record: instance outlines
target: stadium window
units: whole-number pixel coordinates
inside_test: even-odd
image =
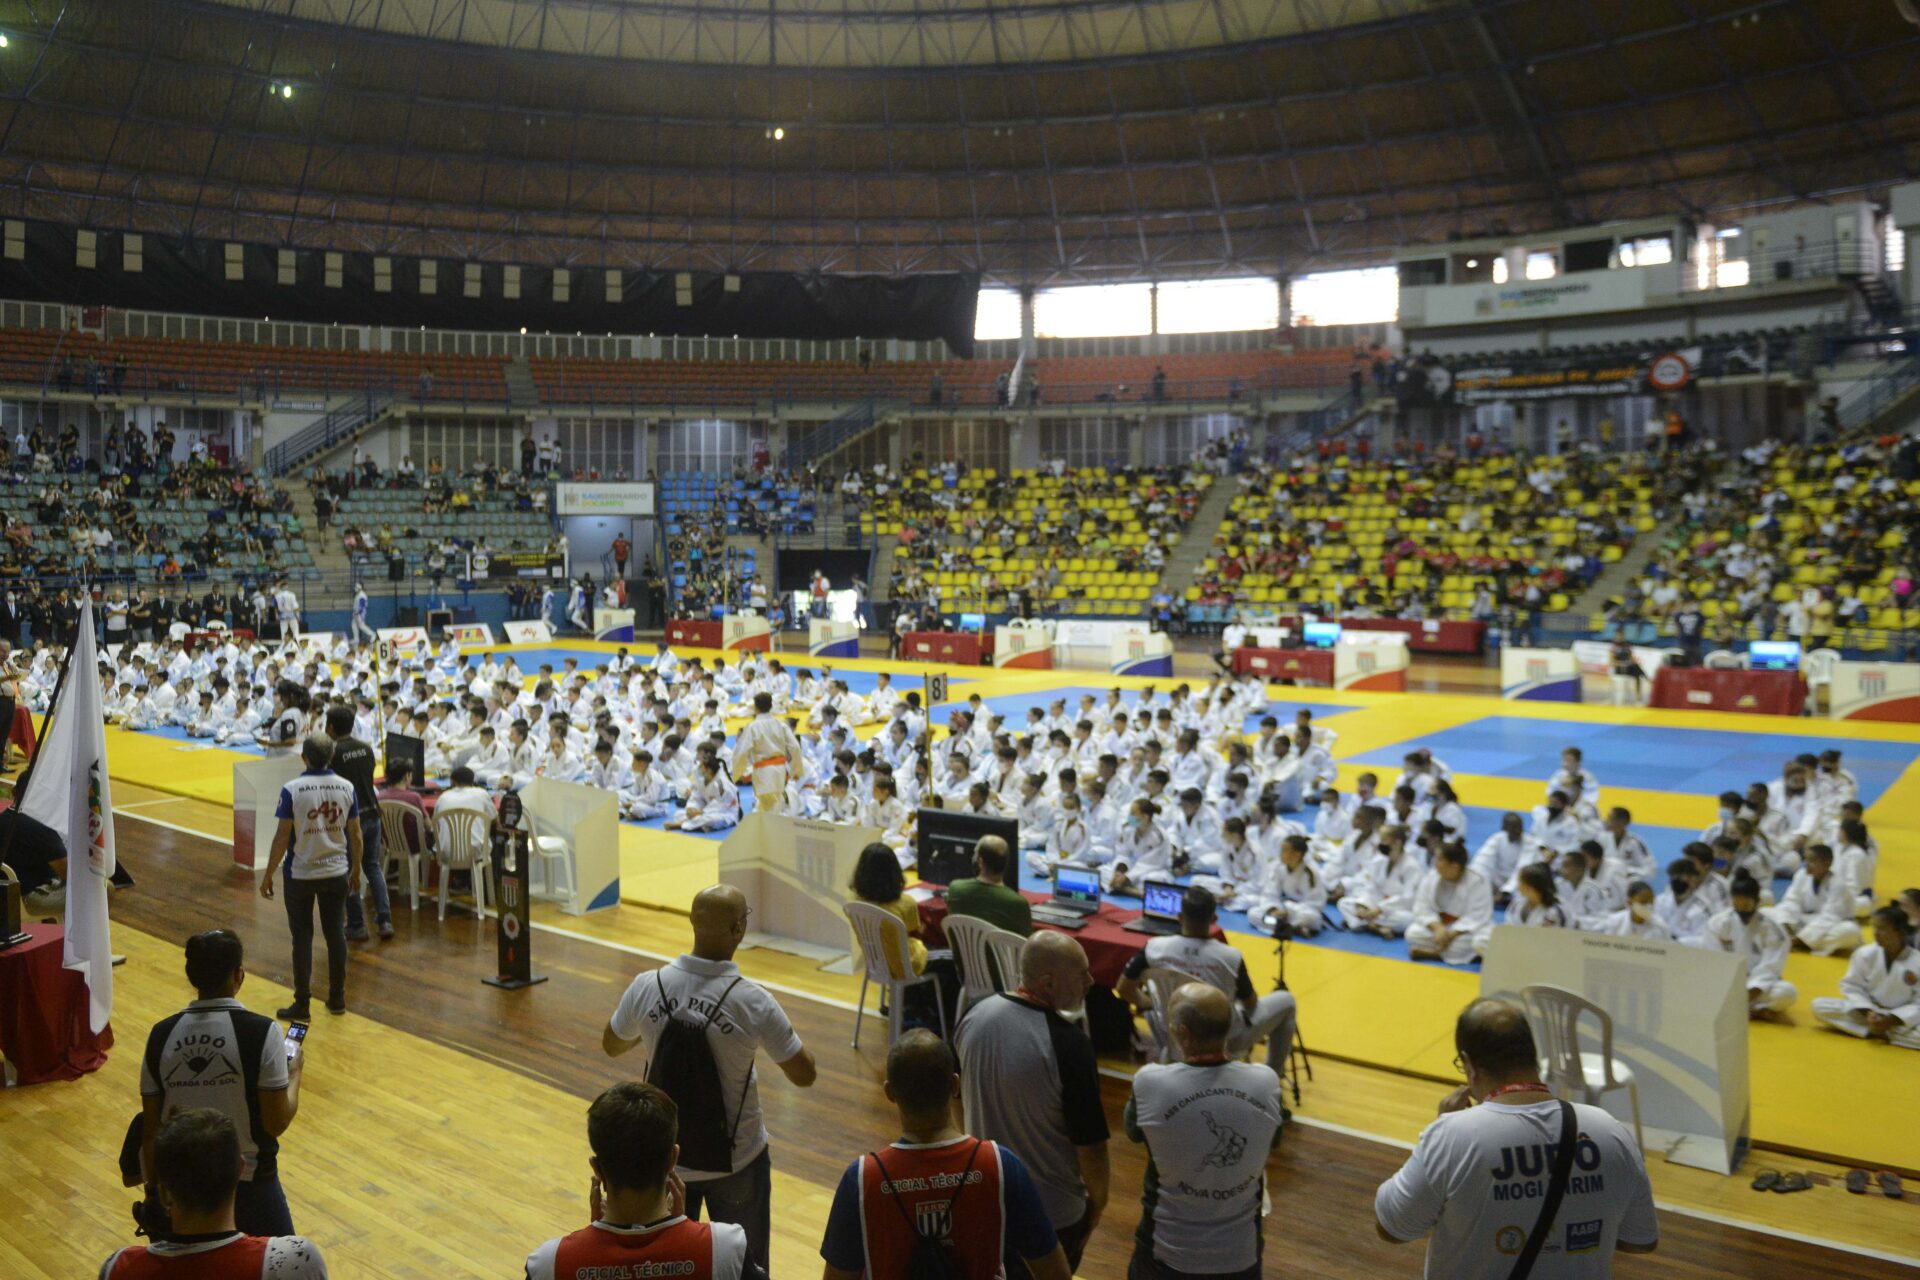
[[[1152,315],[1151,285],[1133,284],[1059,288],[1039,291],[1035,299],[1035,332],[1037,337],[1060,338],[1128,336],[1150,334]]]
[[[975,341],[1014,339],[1020,338],[1020,300],[1017,290],[982,289],[977,296],[975,334]]]
[[[1747,285],[1750,280],[1750,266],[1748,261],[1744,259],[1722,260],[1716,265],[1714,275],[1715,286],[1721,288],[1739,287]]]
[[[1670,264],[1673,260],[1673,248],[1671,239],[1665,235],[1622,241],[1617,250],[1621,267],[1643,267]]]
[[[1317,326],[1390,322],[1398,318],[1398,273],[1392,266],[1310,274],[1296,278],[1291,285],[1292,320],[1295,326]]]
[[[1278,326],[1278,284],[1272,279],[1254,277],[1230,279],[1168,282],[1158,286],[1157,332],[1168,334],[1269,330]]]
[[[1890,216],[1884,223],[1884,259],[1885,271],[1890,274],[1904,271],[1906,255],[1906,244],[1904,233]]]
[[[1526,257],[1525,276],[1527,280],[1544,280],[1554,278],[1558,273],[1558,263],[1552,250],[1529,250]]]
[[[1510,274],[1507,260],[1504,254],[1494,259],[1491,270],[1491,279],[1494,284],[1499,285],[1507,283]]]

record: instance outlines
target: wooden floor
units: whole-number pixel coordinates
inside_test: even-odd
[[[490,927],[458,914],[444,923],[400,910],[394,941],[356,945],[349,986],[350,1014],[314,1025],[301,1115],[286,1140],[282,1163],[297,1225],[321,1244],[339,1276],[513,1275],[533,1244],[585,1220],[584,1102],[625,1072],[598,1051],[599,1028],[649,949],[541,932],[535,955],[550,982],[525,992],[500,992],[478,982],[492,967]],[[117,823],[119,846],[140,884],[115,896],[116,948],[129,956],[116,978],[118,1047],[103,1070],[81,1081],[0,1094],[0,1146],[8,1175],[0,1180],[0,1277],[85,1275],[111,1248],[126,1241],[128,1193],[118,1187],[112,1157],[136,1100],[137,1051],[147,1025],[189,998],[179,967],[179,941],[201,927],[234,926],[249,945],[248,1004],[269,1011],[285,997],[287,930],[281,905],[260,900],[249,875],[232,869],[224,846],[125,815]],[[1271,1274],[1294,1276],[1418,1275],[1421,1250],[1388,1246],[1372,1233],[1372,1190],[1398,1166],[1436,1091],[1375,1072],[1323,1062],[1301,1116],[1398,1136],[1392,1142],[1301,1124],[1271,1161],[1275,1213],[1268,1225]],[[877,1084],[884,1032],[874,1021],[858,1054],[848,1046],[852,1014],[828,1002],[782,999],[821,1066],[819,1085],[803,1092],[769,1079],[764,1092],[776,1172],[776,1275],[817,1275],[817,1247],[833,1185],[850,1157],[896,1136]],[[1681,1213],[1664,1213],[1661,1253],[1620,1261],[1618,1274],[1635,1277],[1891,1275],[1896,1265]],[[1730,1209],[1790,1220],[1803,1235],[1868,1240],[1907,1255],[1920,1235],[1916,1205],[1864,1200],[1827,1186],[1790,1198],[1755,1196],[1740,1180],[1710,1179]],[[1114,1143],[1114,1203],[1080,1270],[1092,1278],[1124,1275],[1144,1164],[1140,1148]],[[663,917],[654,929],[662,953],[673,949],[683,922]],[[1117,1122],[1127,1085],[1111,1078],[1105,1088],[1109,1116]],[[172,805],[134,811],[156,817]]]

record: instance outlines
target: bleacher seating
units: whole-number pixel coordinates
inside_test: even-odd
[[[1821,624],[1812,611],[1815,593],[1825,596],[1834,608],[1824,639],[1833,646],[1876,652],[1897,648],[1901,635],[1916,630],[1916,593],[1897,589],[1913,577],[1908,551],[1911,519],[1899,506],[1920,499],[1920,480],[1898,480],[1882,443],[1861,441],[1845,446],[1780,449],[1765,457],[1736,460],[1708,506],[1679,527],[1648,572],[1650,581],[1670,580],[1697,603],[1715,643],[1759,639],[1822,639]],[[1648,620],[1664,633],[1671,610],[1656,606],[1650,593],[1634,591],[1624,598],[1618,616]],[[1798,599],[1809,609],[1807,628],[1797,636],[1791,628],[1789,604]],[[1729,572],[1735,548],[1741,548],[1744,574]],[[1611,621],[1604,613],[1588,620],[1596,631]],[[1741,599],[1751,591],[1760,596],[1749,605]]]
[[[90,333],[11,329],[0,331],[0,381],[60,387],[64,375],[71,391],[85,391],[88,363],[98,362],[103,380],[100,392],[112,393],[115,365],[124,364],[124,391],[137,394],[179,391],[202,395],[254,397],[296,391],[339,393],[369,390],[437,402],[475,401],[505,404],[507,397],[503,356],[419,355],[124,336],[103,342]]]
[[[1633,460],[1582,458],[1576,472],[1554,458],[1433,459],[1420,462],[1332,462],[1267,471],[1250,491],[1235,497],[1197,582],[1185,589],[1190,621],[1204,625],[1224,621],[1230,605],[1271,613],[1299,607],[1332,611],[1356,604],[1390,608],[1397,596],[1417,594],[1429,616],[1467,617],[1482,586],[1499,602],[1534,582],[1542,586],[1544,612],[1567,610],[1583,579],[1562,562],[1577,554],[1590,570],[1619,558],[1634,534],[1655,528],[1655,476],[1637,456]]]
[[[948,483],[939,475],[920,468],[903,476],[900,484],[859,517],[863,537],[907,534],[896,550],[894,568],[911,596],[918,582],[936,587],[944,611],[991,611],[1007,607],[1007,591],[1025,589],[1033,574],[1054,575],[1034,609],[1048,615],[1138,614],[1144,610],[1160,575],[1148,548],[1164,553],[1174,547],[1212,477],[1199,471],[1183,477],[1092,468],[1065,472],[1017,470],[1003,478],[993,469],[980,467]],[[1066,514],[1071,508],[1081,515],[1080,533],[1074,537]],[[995,517],[1005,517],[1006,537],[986,530]],[[1148,513],[1155,499],[1167,507],[1164,516]],[[977,543],[969,535],[975,527],[983,532]]]
[[[864,370],[854,362],[784,361],[604,360],[538,358],[528,361],[543,401],[556,404],[741,405],[774,402],[845,402],[873,398],[924,401],[930,399],[934,376],[939,376],[945,392],[969,404],[986,403],[996,374],[1011,368],[1011,362],[969,361],[919,362],[877,362]]]
[[[463,508],[430,513],[423,510],[423,492],[418,489],[383,489],[361,488],[353,490],[342,502],[334,520],[335,534],[344,538],[347,529],[356,529],[369,540],[376,540],[382,528],[392,531],[391,543],[407,556],[410,566],[418,572],[432,548],[449,538],[464,546],[483,541],[492,552],[544,550],[553,530],[547,513],[519,510],[512,494],[491,493]]]
[[[811,534],[816,526],[816,507],[811,493],[790,481],[763,473],[740,481],[715,473],[675,470],[661,477],[658,498],[666,536],[673,537],[708,523],[723,523],[726,533],[767,532],[778,534]]]
[[[0,489],[0,525],[25,524],[34,535],[24,558],[30,561],[20,576],[43,578],[82,574],[90,552],[99,578],[145,583],[172,581],[237,583],[285,573],[298,577],[316,565],[297,517],[291,513],[265,512],[248,516],[214,499],[149,495],[134,500],[135,522],[140,528],[156,530],[154,552],[134,553],[129,529],[112,526],[115,542],[107,548],[84,548],[70,536],[74,527],[44,524],[36,517],[42,477],[32,477],[29,482]],[[92,486],[75,486],[78,497],[68,505],[69,517],[79,521],[99,516],[82,502]],[[218,559],[225,563],[207,563],[203,540],[210,529],[218,534]],[[51,556],[61,566],[58,574],[37,573],[32,566]],[[182,571],[170,580],[161,569],[170,551]],[[248,547],[248,526],[258,526],[257,552]]]

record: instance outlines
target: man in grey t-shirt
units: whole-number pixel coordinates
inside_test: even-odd
[[[1261,1213],[1266,1157],[1281,1133],[1280,1080],[1272,1070],[1228,1057],[1228,1036],[1234,1025],[1233,1006],[1225,994],[1206,982],[1194,981],[1181,986],[1170,999],[1168,1029],[1181,1050],[1181,1062],[1143,1066],[1136,1075],[1124,1119],[1128,1137],[1149,1147],[1149,1162],[1142,1190],[1142,1214],[1129,1275],[1144,1280],[1174,1280],[1188,1276],[1259,1280],[1262,1256]]]
[[[1086,1241],[1106,1207],[1109,1185],[1108,1124],[1100,1099],[1097,1060],[1086,1034],[1060,1015],[1080,1009],[1092,981],[1084,951],[1073,937],[1050,931],[1034,935],[1022,950],[1020,988],[972,1005],[957,1031],[966,1131],[1006,1145],[1024,1160],[1072,1266],[1077,1267]]]

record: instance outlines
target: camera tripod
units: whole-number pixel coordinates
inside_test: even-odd
[[[1290,1084],[1296,1106],[1300,1105],[1302,1100],[1301,1077],[1303,1073],[1308,1081],[1314,1080],[1311,1060],[1300,1029],[1296,1010],[1293,1044],[1289,1046],[1282,1084]],[[1283,910],[1276,914],[1273,926],[1277,972],[1274,987],[1275,991],[1287,991],[1286,972],[1287,943],[1293,938],[1292,928]]]

